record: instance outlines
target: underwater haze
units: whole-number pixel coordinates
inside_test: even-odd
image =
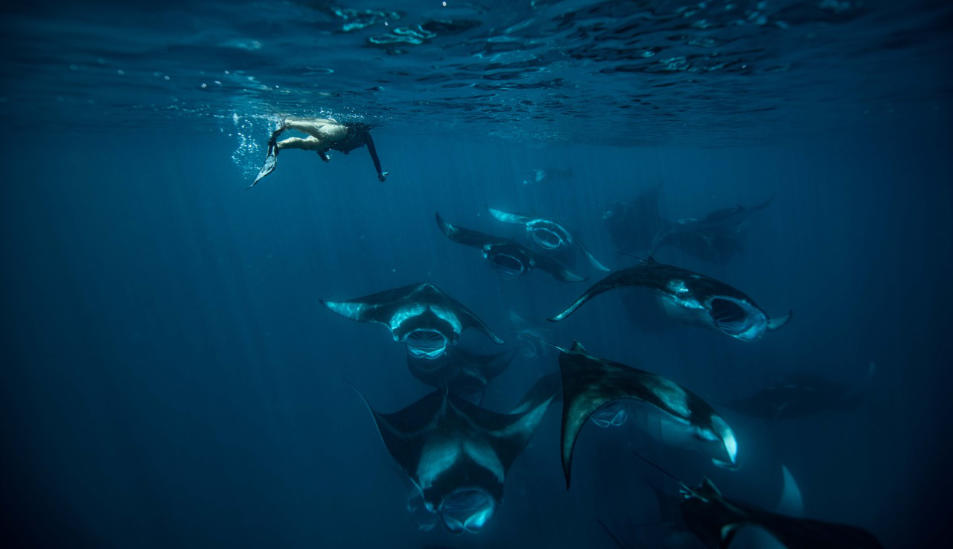
[[[645,459],[692,486],[709,477],[726,496],[772,511],[863,528],[887,547],[931,546],[949,538],[950,501],[953,208],[953,4],[939,0],[600,1],[596,0],[161,2],[150,5],[96,0],[75,3],[13,2],[0,6],[4,192],[0,205],[0,270],[1,535],[9,547],[222,547],[565,548],[706,547],[689,523],[675,533],[658,492],[678,497],[679,485]],[[503,497],[464,532],[418,501],[420,489],[370,410],[396,413],[436,390],[450,403],[450,385],[420,381],[407,367],[413,343],[326,305],[422,282],[431,282],[478,316],[503,344],[472,328],[442,343],[477,353],[512,353],[510,365],[465,400],[487,411],[510,412],[536,382],[556,373],[574,340],[591,354],[664,376],[700,396],[730,424],[738,441],[737,468],[725,469],[685,445],[651,437],[663,424],[639,409],[581,429],[568,488],[559,457],[564,404],[557,393],[506,473]],[[583,254],[559,256],[516,223],[501,222],[490,208],[557,222],[611,271],[664,263],[725,282],[780,325],[749,342],[733,331],[741,313],[731,304],[696,326],[685,317],[703,310],[678,288],[623,287],[606,291],[560,322],[548,321],[607,274]],[[366,146],[351,151],[269,150],[269,138],[284,120],[318,118],[369,131],[387,179],[380,182]],[[460,435],[470,450],[485,438],[422,419],[433,446]],[[437,213],[450,224],[493,236],[472,246],[434,222]],[[471,457],[483,465],[513,450],[492,445]],[[787,471],[796,479],[800,505],[785,506]],[[250,188],[267,157],[278,163],[275,171]],[[751,535],[731,547],[777,547]],[[460,309],[433,306],[443,320]],[[764,414],[736,402],[772,405]],[[410,299],[405,316],[428,307]],[[435,465],[421,458],[417,474]]]

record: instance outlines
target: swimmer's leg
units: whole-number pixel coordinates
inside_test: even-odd
[[[320,138],[325,137],[328,132],[333,132],[335,128],[342,125],[331,119],[318,118],[308,119],[293,119],[289,118],[284,120],[282,124],[283,128],[295,130],[307,134],[316,138]]]
[[[317,152],[325,160],[330,160],[324,152],[328,150],[328,148],[323,141],[314,137],[310,136],[304,138],[296,137],[287,138],[281,141],[275,141],[279,132],[274,133],[272,139],[275,142],[270,142],[267,156],[264,164],[255,180],[250,186],[253,187],[262,179],[274,171],[277,165],[277,156],[279,151],[285,149],[291,149],[312,150]]]
[[[323,161],[328,162],[330,161],[330,157],[327,153],[328,148],[324,150],[321,150],[317,151],[318,156],[323,160]]]
[[[297,137],[291,137],[276,143],[276,155],[278,150],[289,149],[311,150],[318,151],[328,149],[321,140],[311,136],[303,138]]]

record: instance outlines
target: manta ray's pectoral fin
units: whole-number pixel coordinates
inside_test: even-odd
[[[563,405],[561,435],[561,459],[567,491],[571,484],[572,460],[575,446],[579,433],[592,414],[601,407],[622,396],[622,391],[606,389],[602,382],[604,376],[599,365],[587,354],[584,347],[576,340],[568,351],[561,350],[559,361],[561,383],[563,395]]]
[[[476,329],[482,332],[496,344],[503,344],[504,340],[495,334],[483,321],[468,310],[463,310],[462,319],[465,326]]]
[[[625,275],[625,271],[616,271],[611,273],[591,287],[585,292],[575,301],[561,312],[547,320],[555,322],[563,320],[574,312],[585,303],[597,295],[612,289],[624,283]]]
[[[512,411],[498,417],[505,418],[504,422],[494,429],[495,450],[506,472],[517,456],[526,446],[540,424],[550,405],[557,396],[558,383],[556,374],[551,374],[538,379]]]
[[[449,398],[446,391],[437,390],[430,393],[421,399],[399,411],[391,413],[382,413],[375,410],[361,394],[365,404],[373,417],[380,437],[390,454],[419,490],[417,472],[426,438],[436,430],[440,416],[445,415]]]
[[[492,217],[498,221],[505,223],[518,224],[522,224],[524,225],[530,222],[533,218],[517,214],[505,212],[494,208],[488,207],[488,211]]]
[[[508,368],[517,352],[517,348],[515,347],[488,357],[488,359],[478,365],[478,369],[481,376],[488,381],[499,376],[504,371]]]
[[[564,268],[556,271],[552,273],[562,282],[582,282],[587,280],[587,277],[582,276],[575,273]]]
[[[578,244],[581,250],[587,258],[592,265],[597,269],[606,272],[611,272],[611,269],[607,267],[599,261],[585,245],[580,242],[581,241],[576,240],[576,244]]]
[[[321,299],[320,302],[331,311],[352,320],[361,321],[368,321],[367,315],[368,304],[358,301],[336,301]]]
[[[487,244],[504,241],[503,240],[481,232],[465,228],[449,223],[443,219],[439,213],[435,213],[436,222],[441,231],[452,241],[465,245],[480,248]]]
[[[586,278],[571,271],[566,266],[559,262],[546,256],[534,254],[533,259],[536,267],[548,273],[557,279],[563,282],[581,282],[586,280]]]
[[[776,317],[768,319],[767,325],[767,329],[771,331],[777,330],[785,326],[791,319],[793,315],[793,310],[780,317]]]
[[[648,251],[648,256],[652,256],[666,243],[667,239],[676,233],[674,226],[672,226],[659,228],[655,233],[650,244]]]
[[[778,501],[775,505],[775,512],[791,516],[798,517],[802,515],[804,510],[803,499],[799,485],[787,466],[781,464],[782,480],[782,489]]]
[[[392,313],[401,306],[410,304],[412,298],[416,293],[439,291],[430,283],[417,283],[379,292],[361,297],[339,301],[320,299],[321,303],[334,312],[349,319],[364,322],[371,322],[389,325]]]
[[[729,549],[737,534],[744,525],[740,523],[729,523],[721,526],[721,536],[720,549]]]
[[[772,194],[769,198],[762,202],[754,205],[747,209],[750,212],[756,212],[766,208],[772,203],[775,197],[775,194]]]
[[[458,316],[464,328],[472,328],[479,331],[498,344],[503,344],[504,340],[499,337],[489,328],[487,324],[474,313],[462,304],[458,302],[454,302],[454,311]]]

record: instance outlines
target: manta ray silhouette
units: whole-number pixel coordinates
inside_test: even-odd
[[[388,328],[395,341],[404,342],[412,356],[431,359],[441,357],[450,345],[456,344],[462,331],[467,328],[476,329],[498,344],[503,343],[476,314],[431,283],[418,283],[344,301],[321,300],[323,304],[334,312],[352,320],[382,324]]]
[[[585,245],[560,223],[550,219],[506,212],[495,208],[487,208],[493,218],[501,222],[520,225],[524,228],[530,239],[536,246],[545,251],[561,251],[566,250],[571,253],[584,255],[593,267],[599,270],[607,272],[611,270],[598,260]]]
[[[558,280],[565,282],[579,282],[586,279],[571,271],[559,261],[529,249],[514,240],[490,235],[448,223],[437,212],[436,221],[441,231],[453,242],[480,249],[484,258],[493,267],[506,276],[517,277],[536,269],[546,272]]]
[[[733,338],[744,341],[758,340],[766,331],[779,329],[790,320],[791,313],[779,318],[771,318],[748,296],[727,284],[701,274],[677,267],[660,263],[649,257],[633,267],[613,272],[591,287],[569,306],[549,320],[562,321],[595,296],[616,288],[628,286],[646,287],[656,292],[673,315],[678,315],[689,321],[705,325]]]
[[[691,531],[708,547],[719,548],[729,547],[740,530],[747,527],[757,527],[763,529],[789,549],[875,549],[883,547],[872,534],[860,528],[843,524],[803,518],[796,518],[764,510],[755,506],[726,498],[707,477],[697,488],[690,488],[683,484],[681,490],[683,498],[680,507],[685,522]]]
[[[411,480],[420,495],[427,511],[439,516],[445,527],[452,532],[477,532],[487,523],[502,500],[506,472],[528,443],[553,399],[558,385],[554,374],[540,379],[513,410],[506,413],[492,412],[442,391],[435,391],[403,409],[393,413],[381,413],[368,406],[374,417],[380,435],[390,454]]]
[[[596,411],[620,401],[637,401],[646,405],[648,410],[657,414],[669,424],[671,429],[682,431],[685,439],[695,441],[698,448],[709,454],[716,466],[735,467],[738,449],[734,433],[725,421],[701,398],[667,378],[642,370],[592,356],[576,341],[569,351],[560,349],[559,363],[563,393],[561,456],[567,488],[570,484],[573,452],[580,430]]]

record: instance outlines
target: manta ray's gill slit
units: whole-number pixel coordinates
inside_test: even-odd
[[[521,260],[511,255],[500,252],[496,253],[487,253],[487,258],[491,264],[505,275],[512,277],[518,277],[526,272],[526,267]]]
[[[527,425],[533,425],[539,423],[548,409],[549,405],[553,399],[552,396],[537,404],[532,409],[522,410],[523,406],[520,406],[521,412],[511,412],[511,414],[520,413],[524,413],[523,417],[505,428],[499,431],[497,435],[505,437],[511,436],[525,429]],[[526,407],[532,403],[525,403]]]

